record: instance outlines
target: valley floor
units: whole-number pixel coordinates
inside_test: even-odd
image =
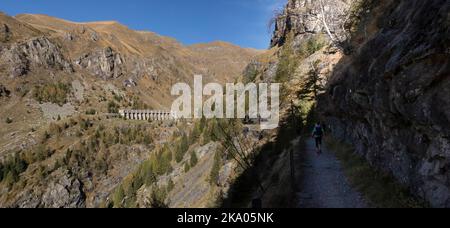
[[[345,175],[341,164],[334,154],[325,147],[323,149],[323,153],[319,156],[316,154],[315,143],[313,139],[308,139],[305,143],[304,148],[296,149],[295,157],[297,173],[301,176],[297,181],[297,191],[296,195],[297,199],[296,205],[300,208],[364,208],[368,205],[360,193],[353,189]]]

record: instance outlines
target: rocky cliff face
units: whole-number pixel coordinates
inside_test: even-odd
[[[355,0],[335,0],[331,1],[325,0],[290,0],[283,12],[277,15],[275,22],[275,31],[271,42],[271,46],[280,46],[284,44],[289,33],[292,32],[297,39],[304,39],[315,34],[324,33],[331,34],[331,38],[337,42],[346,39],[346,32],[343,25],[348,18],[348,14],[351,4]]]
[[[354,145],[357,153],[366,158],[372,165],[392,174],[403,184],[410,187],[411,191],[429,202],[434,207],[450,207],[450,118],[450,44],[449,16],[450,6],[446,0],[435,0],[427,1],[413,0],[391,1],[327,1],[322,8],[320,1],[290,0],[285,10],[278,18],[272,42],[272,46],[283,45],[291,31],[297,40],[309,39],[312,34],[328,34],[327,29],[322,20],[322,9],[330,19],[327,19],[329,29],[336,40],[347,41],[352,47],[353,51],[332,64],[327,64],[325,51],[319,55],[319,69],[323,69],[324,63],[333,70],[322,76],[325,80],[324,93],[319,96],[317,107],[321,116],[331,128],[336,137]],[[318,55],[317,53],[301,61],[300,65],[305,67],[310,58]],[[354,28],[353,35],[345,35]],[[355,26],[351,30],[348,25]]]
[[[435,207],[450,207],[450,129],[450,91],[449,14],[450,6],[446,0],[421,1],[408,0],[410,1],[382,1],[376,4],[385,4],[386,11],[377,18],[378,30],[359,49],[339,72],[336,72],[328,86],[328,92],[322,99],[319,107],[333,129],[335,135],[354,144],[358,153],[365,157],[374,165],[392,173],[399,180],[410,187],[418,195],[426,199]]]
[[[100,50],[96,52],[87,54],[79,58],[75,63],[82,68],[86,69],[95,75],[104,79],[116,79],[120,77],[124,74],[124,66],[123,59],[120,54],[115,52],[111,47],[107,47],[107,48]]]
[[[18,200],[15,203],[14,207],[25,208],[76,208],[85,207],[85,196],[83,192],[81,182],[70,174],[67,170],[60,169],[51,174],[51,180],[48,184],[48,188],[43,191],[36,188],[33,190],[28,189],[17,196]]]
[[[2,57],[3,61],[7,62],[10,69],[10,73],[12,77],[17,77],[25,75],[30,71],[31,67],[40,67],[50,69],[67,71],[69,73],[73,72],[72,66],[63,55],[59,47],[52,42],[47,38],[43,37],[39,37],[24,42],[12,45],[9,49],[2,50]]]

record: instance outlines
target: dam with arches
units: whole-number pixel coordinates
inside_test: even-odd
[[[136,120],[155,121],[174,120],[178,119],[176,113],[169,111],[164,111],[144,110],[119,110],[119,115],[123,118],[130,120]]]

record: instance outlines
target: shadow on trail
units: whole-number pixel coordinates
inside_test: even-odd
[[[249,207],[278,208],[310,207],[327,208],[346,207],[350,208],[367,206],[358,192],[354,191],[348,182],[343,171],[340,163],[333,153],[326,150],[322,157],[316,157],[314,142],[310,138],[310,131],[318,118],[314,107],[307,115],[304,125],[299,114],[294,111],[283,121],[277,131],[275,139],[263,146],[256,156],[252,167],[246,170],[235,180],[226,196],[219,204],[224,208],[245,208]],[[262,182],[264,190],[259,187]]]

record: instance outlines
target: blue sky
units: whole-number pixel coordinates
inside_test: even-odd
[[[264,49],[269,46],[271,32],[267,27],[275,9],[280,8],[285,4],[286,0],[71,0],[1,0],[0,10],[12,16],[23,13],[43,14],[78,22],[109,20],[114,20],[124,24],[133,29],[153,31],[159,34],[172,37],[187,45],[197,43],[209,42],[219,40],[230,42],[245,47]]]

